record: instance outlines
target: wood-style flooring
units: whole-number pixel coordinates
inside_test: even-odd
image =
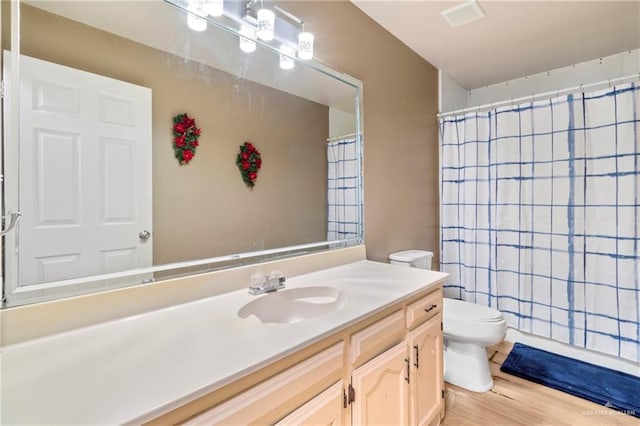
[[[620,413],[608,408],[591,402],[502,372],[499,368],[512,348],[513,343],[505,342],[487,350],[495,385],[491,391],[484,393],[475,393],[449,384],[445,386],[446,415],[441,425],[448,426],[502,426],[520,425],[524,426],[545,425],[629,425],[640,426],[640,419]]]

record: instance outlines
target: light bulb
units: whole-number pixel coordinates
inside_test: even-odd
[[[263,40],[268,41],[273,40],[274,36],[275,16],[274,12],[268,9],[261,9],[257,11],[258,24],[258,28],[257,33],[259,38]]]
[[[204,8],[204,12],[209,15],[214,16],[220,16],[223,14],[224,6],[224,0],[205,0]]]
[[[207,21],[202,18],[198,16],[192,12],[189,12],[187,21],[189,28],[195,31],[205,31],[207,28]]]
[[[252,25],[247,23],[243,23],[240,30],[239,42],[240,44],[240,49],[245,52],[250,53],[256,50],[256,45],[255,41],[256,37],[256,28]]]
[[[281,69],[288,70],[294,68],[295,63],[293,57],[295,57],[295,50],[293,47],[283,44],[280,48],[280,56],[279,65]]]
[[[202,18],[207,15],[205,14],[204,9],[205,5],[204,0],[191,0],[187,6],[188,12],[188,16],[187,21],[189,28],[195,31],[205,31],[207,28],[207,22]]]
[[[313,58],[313,52],[314,34],[307,32],[301,32],[298,36],[298,57],[304,60],[308,60]]]

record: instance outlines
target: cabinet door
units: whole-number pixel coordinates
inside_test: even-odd
[[[408,425],[408,387],[406,379],[409,373],[406,346],[404,342],[395,346],[353,371],[352,376],[352,384],[354,391],[354,398],[352,404],[352,421],[354,425]]]
[[[411,332],[408,339],[411,362],[410,405],[411,425],[427,425],[439,414],[442,402],[443,378],[443,345],[441,325],[441,315],[437,315]]]
[[[299,408],[277,423],[276,426],[293,425],[301,425],[310,426],[321,425],[342,426],[344,423],[343,418],[344,414],[343,401],[343,381],[341,380]]]

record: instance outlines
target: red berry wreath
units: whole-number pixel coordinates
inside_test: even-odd
[[[236,163],[241,173],[243,180],[248,187],[252,188],[255,184],[258,172],[261,167],[262,161],[260,152],[249,142],[246,142],[240,146],[240,151],[237,156]]]
[[[199,145],[198,139],[201,134],[201,129],[196,126],[195,119],[189,117],[186,113],[182,113],[173,118],[173,146],[176,159],[179,161],[179,164],[187,164],[192,160],[196,153],[196,149]]]

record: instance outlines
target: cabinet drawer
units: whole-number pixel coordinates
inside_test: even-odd
[[[411,329],[437,314],[442,312],[443,292],[442,287],[415,302],[407,306],[406,324],[407,328]]]
[[[185,424],[189,425],[204,424],[208,425],[217,424],[225,424],[246,425],[258,423],[264,423],[264,416],[280,418],[282,413],[278,413],[282,405],[296,397],[301,393],[319,386],[333,374],[341,371],[344,365],[344,343],[341,342],[329,348],[276,375],[262,383],[189,420]]]
[[[367,361],[390,347],[404,339],[404,327],[403,312],[400,310],[373,324],[358,332],[354,333],[351,337],[350,356],[350,360],[352,364],[360,364]]]

